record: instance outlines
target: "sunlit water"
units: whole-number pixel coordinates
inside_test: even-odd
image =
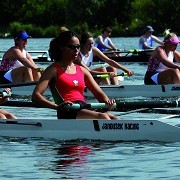
[[[45,139],[36,139],[4,138],[0,138],[0,165],[0,175],[1,179],[73,179],[123,179],[127,178],[132,179],[171,179],[175,180],[180,178],[180,143],[171,143],[167,144],[163,143],[141,142],[113,143],[109,142],[93,142],[89,141],[83,142],[67,142]],[[29,108],[3,107],[8,111],[12,112],[19,117],[29,117],[29,113],[32,118],[48,117],[56,118],[56,113],[54,110]],[[127,78],[120,84],[143,84],[143,76],[146,69],[146,64],[138,63],[124,63],[125,66],[134,70],[135,74],[133,77]],[[119,49],[138,49],[138,38],[112,38],[112,39]],[[27,50],[48,50],[50,39],[35,39],[33,38],[29,40]],[[116,112],[116,115],[121,116],[122,119],[128,119],[136,117],[140,119],[149,118],[161,118],[167,115],[165,114],[152,114]],[[5,50],[14,44],[12,39],[0,39],[0,44],[1,50]]]

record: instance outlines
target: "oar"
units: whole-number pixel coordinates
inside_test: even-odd
[[[28,82],[18,83],[14,83],[4,84],[0,84],[0,88],[9,88],[14,87],[27,86],[35,85],[39,82],[37,81],[31,81],[33,82]]]
[[[119,53],[131,53],[136,54],[142,52],[151,52],[155,49],[147,49],[141,50],[143,49],[132,49],[128,50],[122,50],[108,51],[102,52],[105,54]]]
[[[98,73],[98,75],[94,75],[92,76],[96,79],[103,78],[108,78],[112,77],[108,74],[103,74],[99,75]],[[124,73],[118,74],[114,77],[118,77],[118,80],[123,81],[124,80],[124,76],[128,76],[128,74],[123,72]]]
[[[180,107],[180,102],[179,100],[165,101],[156,101],[150,100],[148,101],[144,100],[142,101],[132,101],[126,102],[128,101],[122,102],[116,102],[113,106],[114,110],[118,111],[122,111],[123,108],[130,109],[150,108],[165,108],[174,107],[172,108]],[[109,107],[107,104],[103,103],[89,103],[81,107],[79,104],[74,104],[65,106],[65,108],[70,109],[109,109]],[[14,101],[8,101],[1,105],[2,106],[8,106],[25,107],[37,107],[44,108],[41,106],[32,102]]]
[[[117,102],[112,106],[117,110],[121,110],[123,108],[135,109],[144,108],[159,108],[180,107],[179,101],[178,100],[175,100],[171,101],[148,101],[126,102]],[[104,109],[108,109],[109,107],[110,106],[104,103],[91,103],[83,106],[81,106],[78,104],[76,104],[68,105],[67,108],[72,109]]]

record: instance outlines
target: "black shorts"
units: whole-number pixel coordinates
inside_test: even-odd
[[[57,114],[57,118],[60,119],[76,119],[77,115],[80,110],[81,109],[73,110],[75,109],[63,110],[59,110],[58,108]],[[80,104],[82,106],[86,104],[85,102],[81,101],[75,101],[72,103]]]
[[[147,71],[144,78],[144,84],[147,85],[156,85],[156,83],[150,78],[155,74],[157,73],[155,72],[151,72]]]
[[[12,83],[12,82],[5,78],[4,75],[7,71],[0,71],[0,84],[5,84]]]

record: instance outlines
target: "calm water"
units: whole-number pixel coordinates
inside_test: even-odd
[[[126,143],[89,142],[65,142],[46,139],[30,139],[8,138],[0,138],[0,165],[0,175],[1,179],[72,179],[123,179],[127,178],[132,179],[171,179],[175,180],[180,178],[180,174],[179,170],[180,166],[180,143],[169,143],[171,144],[142,142]],[[33,117],[41,117],[45,116],[52,117],[56,116],[54,110],[27,108],[6,107],[5,109],[13,113],[19,117],[23,117],[31,115]],[[143,84],[143,76],[146,69],[146,64],[133,63],[135,64],[126,63],[125,66],[135,71],[135,76],[124,80],[121,84]],[[138,38],[114,38],[112,39],[119,49],[137,49]],[[28,50],[47,50],[51,39],[33,39],[29,39]],[[137,117],[142,118],[151,116],[153,118],[167,116],[160,114],[147,114],[133,113],[129,114],[121,115],[121,118],[126,118]],[[0,39],[0,50],[7,50],[13,43],[13,39]],[[118,113],[119,116],[122,113]]]

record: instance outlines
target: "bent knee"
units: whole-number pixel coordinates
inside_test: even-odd
[[[169,72],[174,76],[175,74],[175,76],[179,76],[180,71],[179,70],[178,68],[172,68],[172,70],[171,68]]]
[[[179,74],[180,72],[178,68],[175,68],[174,71],[176,74]]]
[[[21,71],[26,72],[27,74],[27,72],[31,73],[32,71],[32,69],[25,66],[21,66],[23,67],[20,67]]]
[[[115,67],[110,66],[106,68],[108,69],[106,70],[113,72],[115,72],[116,74],[117,70]]]
[[[0,113],[0,119],[7,119],[5,115]]]
[[[107,115],[109,114],[99,112],[98,115],[99,119],[109,119],[111,118]]]
[[[97,69],[101,72],[107,72],[106,68],[105,67],[101,67]]]

